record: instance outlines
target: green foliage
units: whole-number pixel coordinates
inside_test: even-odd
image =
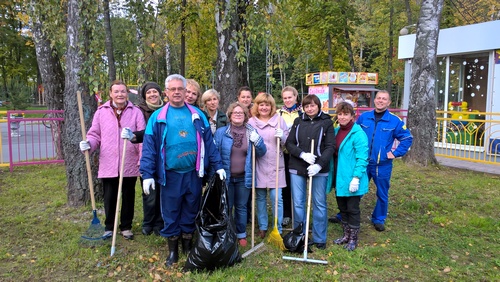
[[[9,91],[5,96],[11,97],[9,98],[10,103],[7,106],[8,109],[17,110],[26,110],[31,103],[33,88],[26,85],[21,84],[17,82],[12,82],[9,88]]]

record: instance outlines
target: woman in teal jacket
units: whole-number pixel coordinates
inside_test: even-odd
[[[335,130],[335,135],[337,147],[334,153],[334,160],[336,163],[336,197],[342,220],[343,235],[341,238],[334,240],[334,244],[346,244],[345,248],[351,251],[356,248],[358,241],[358,235],[360,227],[360,210],[359,205],[361,196],[367,193],[369,184],[367,175],[368,155],[368,142],[366,134],[359,125],[354,122],[355,113],[353,107],[345,101],[337,105],[336,113],[339,126]]]

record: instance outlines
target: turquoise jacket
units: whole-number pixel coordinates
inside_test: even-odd
[[[336,178],[336,197],[362,196],[368,192],[369,183],[367,173],[367,168],[369,160],[369,154],[368,139],[365,133],[359,124],[354,124],[351,130],[344,139],[341,144],[336,144],[339,148],[337,161]],[[358,191],[354,193],[349,192],[350,183],[353,177],[358,177],[360,181],[360,185]],[[338,126],[335,130],[335,136],[340,128]]]

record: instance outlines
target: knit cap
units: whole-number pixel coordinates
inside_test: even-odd
[[[145,82],[141,88],[141,95],[144,100],[146,100],[146,92],[150,89],[154,88],[155,89],[159,92],[160,98],[162,95],[162,91],[160,87],[157,83],[153,82]]]

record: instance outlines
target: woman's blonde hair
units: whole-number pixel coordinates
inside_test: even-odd
[[[214,89],[207,89],[203,94],[201,98],[202,103],[202,107],[205,108],[205,102],[214,96],[220,101],[220,94]]]
[[[199,106],[201,98],[200,87],[199,83],[196,80],[192,79],[187,79],[186,82],[187,86],[192,86],[196,89],[196,93],[197,97],[195,103],[196,106]]]
[[[252,116],[254,116],[258,118],[260,115],[258,112],[258,105],[262,103],[267,103],[271,105],[271,110],[270,115],[272,116],[276,111],[276,104],[274,99],[273,96],[267,93],[262,93],[258,95],[257,95],[255,99],[254,100],[254,105],[251,110]]]

